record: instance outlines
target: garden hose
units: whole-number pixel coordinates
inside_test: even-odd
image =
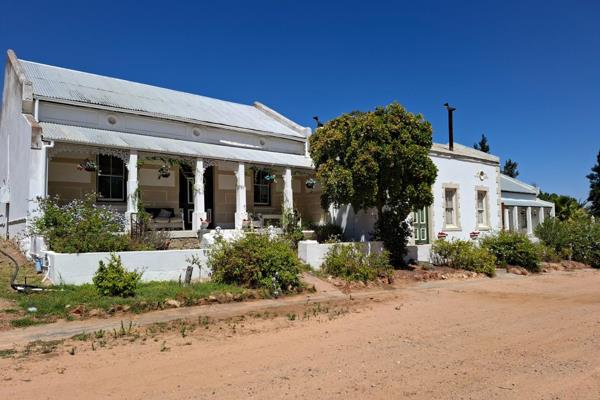
[[[19,265],[15,258],[0,248],[0,253],[7,257],[14,265],[14,272],[11,279],[10,285],[12,289],[16,291],[22,293],[37,292],[41,292],[47,289],[39,286],[31,285],[26,283],[26,277],[25,279],[25,283],[21,284],[16,282],[20,266]]]

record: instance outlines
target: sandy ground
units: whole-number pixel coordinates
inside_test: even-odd
[[[397,295],[351,302],[334,309],[314,311],[315,304],[296,309],[295,314],[274,318],[250,317],[197,327],[186,335],[173,331],[158,333],[124,344],[112,343],[92,351],[90,342],[69,342],[53,352],[0,359],[0,398],[47,399],[280,399],[327,399],[332,398],[357,399],[600,399],[600,271],[581,270],[524,277],[509,274],[495,279],[431,282],[395,291]],[[72,356],[66,349],[77,348]]]

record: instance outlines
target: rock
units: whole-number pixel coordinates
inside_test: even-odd
[[[102,314],[102,310],[98,309],[93,309],[89,311],[88,314],[89,317],[96,317],[101,315]]]
[[[215,295],[211,295],[208,297],[208,301],[211,302],[216,302],[218,301],[217,297],[213,296]]]
[[[444,274],[442,274],[440,278],[443,280],[446,280],[447,278],[448,277]]]
[[[79,305],[68,312],[72,315],[74,315],[81,316],[84,312],[85,311],[85,307],[83,305]]]
[[[229,292],[227,292],[226,291],[225,296],[228,301],[232,301],[234,298],[233,294]]]
[[[181,303],[179,301],[172,299],[167,299],[165,302],[166,305],[170,307],[177,308],[181,307]]]

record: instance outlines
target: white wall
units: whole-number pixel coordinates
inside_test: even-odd
[[[187,260],[193,255],[200,257],[203,266],[201,275],[198,268],[194,267],[192,279],[205,279],[209,277],[209,271],[206,266],[207,251],[203,249],[195,249],[193,250],[132,251],[124,252],[117,252],[125,268],[130,271],[137,270],[143,272],[141,281],[175,280],[184,279],[186,269],[190,264]],[[107,262],[111,254],[107,252],[72,254],[59,253],[50,251],[46,252],[49,270],[48,277],[53,284],[78,284],[91,283],[94,275],[98,268],[99,261]]]
[[[466,159],[451,158],[437,155],[430,156],[438,169],[438,176],[433,186],[434,202],[430,209],[432,220],[432,231],[429,236],[434,240],[439,232],[446,232],[449,238],[454,238],[466,240],[470,238],[470,232],[478,230],[483,231],[477,226],[476,199],[478,187],[484,187],[488,189],[488,214],[490,231],[500,231],[500,203],[499,180],[499,166],[491,163],[473,161]],[[457,185],[458,190],[460,225],[460,230],[449,230],[444,227],[445,212],[444,197],[444,184]],[[481,170],[484,174],[484,179],[480,179]]]
[[[337,243],[320,243],[314,240],[308,240],[298,242],[298,257],[303,261],[315,269],[320,269],[328,253]],[[383,242],[373,241],[371,242],[367,242],[359,243],[364,254],[379,253],[383,250]],[[351,245],[354,243],[349,243],[338,243],[340,245]]]
[[[2,112],[0,118],[0,186],[8,186],[10,193],[10,203],[9,222],[23,220],[27,217],[29,205],[29,173],[32,132],[32,128],[23,114],[23,99],[27,94],[23,95],[23,87],[11,62],[7,61],[4,72],[4,85],[2,103]],[[24,234],[25,222],[9,224],[9,235],[12,236]],[[4,217],[0,218],[0,223],[5,221],[5,210],[6,206],[3,202],[0,206],[0,212]],[[0,228],[0,236],[4,236],[6,232],[6,225]]]

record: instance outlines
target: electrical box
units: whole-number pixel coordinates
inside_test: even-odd
[[[7,186],[0,186],[0,203],[9,203],[10,201],[10,194],[9,187]]]

